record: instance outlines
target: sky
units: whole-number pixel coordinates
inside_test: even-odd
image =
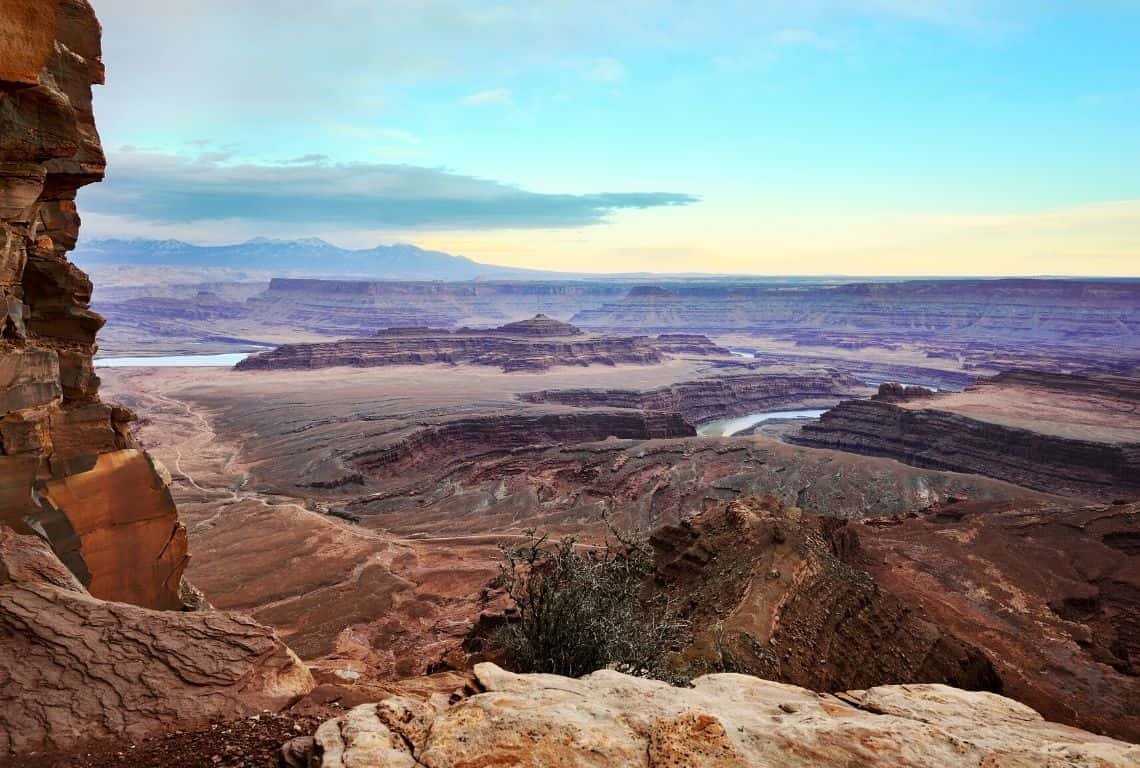
[[[103,25],[107,84],[96,90],[96,115],[110,164],[106,181],[80,192],[86,237],[172,237],[197,243],[229,243],[254,237],[320,237],[347,248],[405,241],[495,264],[588,272],[652,271],[786,275],[1140,275],[1140,3],[1129,0],[750,0],[197,0],[92,0]]]

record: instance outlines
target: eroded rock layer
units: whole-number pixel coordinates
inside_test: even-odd
[[[891,683],[946,683],[964,689],[1001,691],[1001,683],[986,655],[952,633],[916,615],[905,603],[879,588],[868,574],[846,563],[838,556],[845,544],[842,536],[831,541],[831,531],[844,528],[837,520],[808,515],[769,496],[728,503],[653,533],[659,583],[672,594],[685,596],[683,610],[693,636],[681,659],[685,667],[744,672],[821,691],[869,687]]]
[[[619,389],[568,389],[536,391],[520,395],[521,400],[536,403],[555,403],[580,407],[615,407],[678,412],[693,425],[713,419],[787,407],[804,408],[834,405],[839,399],[861,395],[866,389],[857,378],[838,372],[824,372],[817,374],[755,374],[733,375],[682,382],[646,391]]]
[[[1002,681],[1002,693],[1035,708],[1048,718],[1132,741],[1140,741],[1140,504],[1076,507],[1043,504],[976,502],[938,505],[926,514],[850,524],[836,535],[847,542],[845,558],[857,568],[869,571],[880,588],[896,596],[924,619],[982,649]]]
[[[102,179],[105,163],[91,108],[91,85],[103,82],[99,25],[87,0],[15,0],[0,5],[0,523],[46,537],[71,569],[97,597],[157,608],[178,608],[179,583],[186,560],[185,538],[160,470],[135,446],[126,425],[133,418],[128,410],[101,403],[91,357],[102,318],[90,310],[91,285],[86,275],[68,261],[67,254],[76,244],[80,223],[75,204],[77,188]]]
[[[794,440],[800,444],[895,458],[916,466],[981,474],[1052,493],[1103,499],[1140,498],[1140,387],[1134,379],[1121,377],[1063,375],[1018,371],[993,377],[959,394],[846,401],[823,415],[818,423],[806,425]]]
[[[1029,707],[990,693],[967,692],[941,685],[886,686],[835,694],[816,694],[801,688],[737,674],[714,674],[697,679],[687,690],[606,670],[577,680],[548,675],[515,675],[482,663],[474,670],[484,692],[450,705],[442,696],[423,702],[400,697],[361,706],[321,726],[316,735],[317,760],[325,768],[396,768],[511,765],[521,768],[555,766],[603,768],[673,768],[770,766],[816,768],[861,766],[953,768],[984,766],[1076,766],[1123,768],[1140,762],[1140,747],[1048,722]]]
[[[1036,709],[1052,720],[1135,741],[1140,733],[1140,504],[1068,508],[1048,501],[945,501],[921,512],[845,522],[809,514],[771,498],[749,498],[723,505],[654,532],[659,585],[684,599],[683,608],[693,634],[678,663],[688,669],[743,672],[823,691],[897,683],[938,683],[1002,693]]]
[[[217,719],[284,707],[314,687],[310,673],[271,630],[239,615],[217,612],[158,611],[94,599],[39,538],[19,535],[0,525],[0,688],[6,692],[0,710],[0,762],[8,752],[70,748],[89,741],[124,736],[136,739],[166,729],[192,727]]]
[[[486,330],[461,329],[457,331],[425,328],[390,328],[366,338],[307,344],[289,344],[247,358],[236,366],[238,370],[311,369],[338,366],[366,367],[436,363],[466,363],[501,367],[504,371],[545,370],[557,365],[578,365],[654,364],[663,361],[662,353],[647,337],[587,336],[574,326],[540,315],[533,318]]]

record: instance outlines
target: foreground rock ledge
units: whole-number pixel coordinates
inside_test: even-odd
[[[476,678],[486,691],[451,706],[443,696],[424,702],[400,698],[359,706],[317,729],[315,761],[324,768],[440,768],[464,766],[640,766],[676,768],[770,766],[783,768],[845,766],[1002,767],[1085,766],[1101,768],[1140,766],[1140,747],[1046,721],[1030,708],[995,694],[963,691],[943,685],[899,685],[828,695],[744,675],[718,674],[697,678],[690,690],[603,670],[578,680],[549,675],[515,675],[486,662],[475,667]]]

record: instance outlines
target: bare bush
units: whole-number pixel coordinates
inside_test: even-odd
[[[641,676],[672,679],[667,664],[668,654],[680,645],[686,624],[678,618],[672,598],[652,587],[653,553],[643,536],[612,533],[616,539],[600,547],[583,546],[570,536],[554,542],[529,530],[526,544],[503,548],[500,580],[517,607],[518,617],[497,630],[491,641],[506,653],[508,663],[518,671],[578,676],[606,667]]]

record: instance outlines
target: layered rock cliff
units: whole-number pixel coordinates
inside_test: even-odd
[[[961,394],[949,396],[893,397],[846,401],[824,414],[818,423],[806,425],[793,440],[799,444],[894,458],[916,466],[981,474],[1050,493],[1103,499],[1140,498],[1140,425],[1136,410],[1140,397],[1135,382],[1125,378],[1055,375],[1032,372],[1016,372],[992,378]]]
[[[367,449],[347,458],[347,462],[365,472],[402,475],[414,469],[425,467],[435,472],[457,464],[466,464],[479,457],[508,454],[514,449],[569,445],[604,440],[610,437],[641,440],[695,436],[694,429],[675,412],[643,412],[594,410],[574,413],[562,413],[491,416],[455,420],[417,430],[389,445],[375,449]]]
[[[91,85],[103,82],[99,25],[87,0],[11,0],[0,10],[0,523],[43,536],[94,596],[156,608],[178,608],[180,579],[187,559],[186,540],[160,469],[134,444],[127,427],[131,412],[100,402],[92,358],[102,318],[89,309],[92,286],[86,275],[67,260],[67,254],[76,244],[80,222],[75,203],[77,188],[102,179],[105,163],[92,112]]]
[[[338,366],[373,367],[378,366],[441,363],[466,363],[501,367],[505,371],[544,370],[560,365],[658,364],[665,358],[646,336],[626,337],[585,335],[576,327],[539,315],[534,318],[486,330],[461,329],[457,331],[421,328],[391,328],[366,338],[307,344],[289,344],[246,358],[235,367],[239,370],[310,369]]]
[[[77,188],[103,178],[104,160],[91,109],[91,85],[102,82],[100,27],[87,0],[8,0],[0,5],[0,691],[0,762],[11,752],[74,747],[87,741],[121,735],[139,737],[166,728],[284,706],[313,687],[311,674],[269,629],[243,617],[210,611],[155,610],[202,607],[202,599],[181,578],[188,559],[185,528],[179,523],[165,470],[136,445],[127,425],[134,417],[128,410],[101,402],[92,362],[102,318],[90,310],[91,282],[66,257],[78,239]]]
[[[534,403],[555,403],[580,407],[614,407],[677,412],[694,425],[708,420],[788,407],[830,407],[841,399],[862,395],[867,389],[856,377],[838,372],[825,372],[818,374],[754,374],[732,375],[681,382],[652,390],[596,389],[568,389],[536,391],[520,395],[520,399]]]
[[[842,533],[849,543],[846,558],[857,567],[867,569],[882,588],[897,596],[923,617],[983,649],[1003,683],[1002,693],[1032,706],[1048,718],[1133,741],[1140,737],[1140,504],[1068,508],[1050,504],[960,502],[938,505],[926,514],[848,525]]]

